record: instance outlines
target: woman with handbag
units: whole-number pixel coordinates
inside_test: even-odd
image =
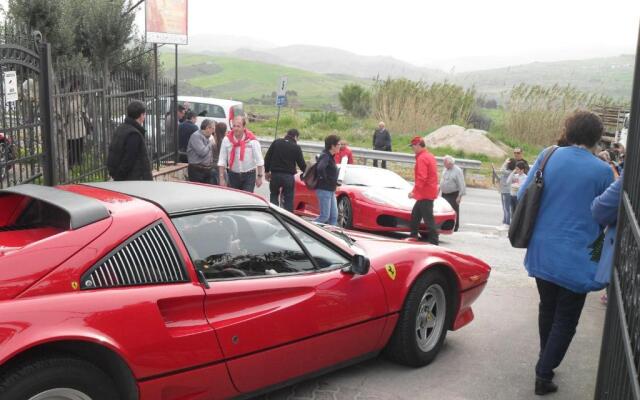
[[[564,134],[569,146],[556,148],[541,170],[541,165],[549,148],[540,154],[518,194],[519,201],[531,184],[536,185],[536,177],[544,177],[544,187],[539,200],[539,208],[528,244],[524,264],[530,276],[535,277],[540,299],[538,321],[539,325],[540,349],[536,366],[535,394],[542,395],[557,391],[558,387],[553,381],[554,371],[561,363],[574,335],[588,292],[602,289],[604,285],[595,279],[597,264],[592,258],[589,246],[599,237],[600,227],[592,217],[590,208],[593,200],[605,191],[613,181],[612,170],[593,155],[604,129],[602,122],[598,116],[590,112],[578,111],[566,118],[564,125]]]

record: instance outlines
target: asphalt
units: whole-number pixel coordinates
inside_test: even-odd
[[[522,265],[524,251],[510,247],[504,228],[500,225],[502,214],[499,194],[493,190],[470,189],[461,206],[461,231],[449,236],[441,236],[441,246],[474,255],[492,265],[492,273],[486,289],[473,306],[475,318],[469,325],[455,332],[449,332],[441,352],[433,363],[424,368],[412,369],[397,365],[381,357],[368,361],[265,395],[261,399],[295,400],[310,399],[400,399],[495,400],[534,399],[534,367],[539,349],[537,327],[538,294],[533,279],[528,277]],[[559,392],[545,397],[551,399],[592,399],[594,395],[605,310],[599,299],[602,293],[590,293],[587,300],[576,335],[562,364],[556,371],[555,381],[559,386]],[[264,195],[267,189],[263,187],[257,191]]]

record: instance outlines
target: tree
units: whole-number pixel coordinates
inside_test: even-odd
[[[344,109],[355,117],[362,118],[368,116],[371,110],[371,97],[368,91],[358,84],[349,84],[344,86],[339,94],[339,101]]]

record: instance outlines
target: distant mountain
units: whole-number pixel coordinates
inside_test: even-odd
[[[556,84],[565,85],[571,85],[583,91],[603,94],[618,99],[630,101],[633,82],[633,75],[635,59],[635,55],[621,55],[616,57],[612,57],[542,63],[538,62],[504,68],[454,74],[450,79],[454,82],[466,86],[475,86],[478,91],[490,96],[500,98],[504,92],[509,91],[512,87],[521,83],[534,84],[549,86]]]
[[[318,46],[294,45],[265,50],[265,52],[279,57],[287,65],[319,73],[334,73],[350,75],[368,79],[379,77],[383,79],[389,77],[404,77],[415,80],[436,81],[444,79],[446,74],[440,70],[418,67],[409,63],[386,56],[364,56],[338,49]]]
[[[433,68],[420,67],[391,57],[381,56],[364,56],[338,49],[318,46],[298,45],[275,47],[266,42],[243,37],[203,35],[190,37],[190,46],[181,49],[200,57],[207,55],[240,61],[260,63],[259,71],[273,71],[288,67],[315,73],[324,80],[333,79],[331,87],[337,82],[359,82],[370,84],[373,78],[401,77],[429,82],[446,80],[467,87],[474,86],[479,93],[501,100],[512,87],[521,83],[549,86],[556,84],[573,86],[584,91],[602,94],[626,101],[630,101],[634,63],[633,55],[553,62],[536,62],[503,68],[466,72],[444,71]],[[212,82],[213,73],[220,73],[215,65],[201,66],[193,65],[185,72],[194,83]],[[243,94],[258,95],[258,87],[245,80],[243,84],[227,82],[229,88],[252,88]],[[250,73],[253,78],[273,80],[271,73],[264,77],[259,74]],[[216,77],[216,83],[228,76],[228,71]],[[309,84],[312,79],[310,74],[305,81]],[[329,97],[337,99],[337,91]],[[329,94],[325,89],[322,96]],[[265,94],[269,93],[264,85]],[[207,75],[212,79],[203,79]],[[478,68],[484,67],[478,63]]]

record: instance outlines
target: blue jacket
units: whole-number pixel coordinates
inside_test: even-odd
[[[623,178],[622,176],[610,185],[604,193],[594,199],[591,205],[591,211],[594,218],[601,226],[606,226],[607,228],[605,235],[603,247],[595,278],[596,281],[604,284],[608,284],[610,279],[615,246],[617,218],[621,195]]]
[[[587,150],[576,146],[559,147],[549,160],[544,172],[544,188],[541,198],[540,207],[524,261],[525,266],[530,276],[549,281],[577,293],[583,293],[601,289],[604,285],[594,280],[598,263],[591,260],[589,246],[596,240],[600,233],[600,227],[591,214],[591,203],[598,195],[602,194],[613,181],[613,173],[610,167]],[[518,195],[519,199],[533,178],[544,155],[544,150],[538,157],[525,182],[521,187]]]

